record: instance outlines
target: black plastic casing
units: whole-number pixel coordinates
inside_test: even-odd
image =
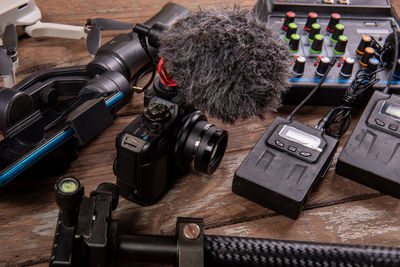
[[[166,188],[167,183],[167,179],[172,173],[174,169],[174,165],[172,161],[174,160],[173,152],[176,139],[176,133],[179,128],[181,120],[178,105],[163,99],[155,97],[149,103],[149,105],[160,103],[168,105],[171,115],[169,121],[161,122],[158,130],[151,130],[151,123],[147,122],[143,113],[133,121],[117,136],[116,141],[117,155],[114,164],[114,172],[117,177],[117,184],[119,187],[121,196],[140,205],[150,205],[154,203],[159,199]]]
[[[125,76],[129,80],[133,78],[140,69],[150,62],[150,60],[141,46],[136,33],[132,32],[124,34],[120,34],[99,48],[93,61],[87,65],[90,73],[97,74],[109,70],[117,71]],[[167,25],[171,25],[176,20],[190,14],[188,9],[180,5],[172,3],[167,3],[158,13],[145,23],[145,24],[150,26],[158,22]],[[156,48],[150,47],[149,48],[150,53],[154,56],[156,56]]]
[[[289,121],[281,117],[277,117],[258,142],[243,162],[235,173],[232,186],[233,192],[255,202],[293,219],[297,218],[302,210],[305,202],[308,198],[312,189],[325,175],[330,165],[338,143],[337,139],[326,135],[322,132],[311,127],[295,121]],[[285,124],[320,138],[321,142],[321,152],[314,151],[289,140],[279,137],[278,132]],[[309,157],[304,157],[299,154],[302,152],[310,153]],[[275,146],[275,141],[280,142],[284,147]],[[295,152],[287,150],[289,147],[296,148]]]
[[[375,91],[348,141],[344,147],[338,159],[336,166],[336,173],[340,175],[395,197],[400,198],[400,121],[380,113],[381,108],[384,102],[400,105],[400,96],[387,94],[377,91]]]
[[[286,12],[291,11],[295,13],[295,22],[298,27],[297,32],[300,36],[299,51],[290,53],[291,62],[295,62],[295,57],[301,56],[306,59],[304,75],[298,76],[292,73],[292,66],[290,70],[289,79],[290,89],[283,96],[282,100],[284,104],[299,104],[318,83],[321,77],[315,75],[317,61],[319,56],[325,56],[340,59],[330,71],[320,90],[313,95],[306,104],[336,106],[341,105],[341,99],[360,67],[359,61],[362,56],[355,52],[363,35],[371,35],[383,46],[385,39],[392,33],[391,24],[392,20],[399,27],[399,19],[389,0],[352,0],[347,4],[340,4],[340,1],[336,0],[331,4],[321,0],[259,0],[253,10],[277,33],[283,41],[289,44],[284,38],[286,34],[282,27]],[[337,13],[341,15],[339,23],[345,26],[344,34],[349,38],[345,54],[338,54],[334,52],[335,42],[331,41],[331,33],[326,29],[332,13]],[[324,45],[321,53],[310,52],[311,42],[307,40],[309,32],[304,29],[309,12],[316,12],[318,16],[317,23],[321,25],[321,33],[324,37]],[[350,77],[344,77],[339,73],[344,62],[340,62],[342,57],[355,59],[354,69]],[[373,87],[377,90],[384,90],[391,69],[387,68],[376,75],[382,81]],[[364,107],[372,94],[368,93],[357,98],[354,105]],[[391,88],[392,92],[400,93],[400,81],[394,81]]]

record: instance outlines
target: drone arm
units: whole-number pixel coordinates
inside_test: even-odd
[[[54,37],[58,38],[79,39],[86,39],[87,35],[84,30],[84,27],[80,26],[76,26],[63,24],[52,23],[48,23],[37,21],[35,24],[25,27],[25,30],[28,35],[32,37]]]

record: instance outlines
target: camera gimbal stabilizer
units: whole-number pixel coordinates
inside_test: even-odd
[[[123,235],[118,233],[117,222],[112,220],[112,211],[116,209],[119,195],[117,186],[110,183],[100,184],[88,197],[84,197],[84,189],[79,180],[73,177],[65,177],[58,180],[55,186],[56,192],[56,201],[60,209],[51,257],[50,266],[120,266],[125,264],[144,263],[173,264],[180,267],[187,266],[193,267],[208,266],[396,266],[400,264],[400,248],[346,245],[306,242],[222,236],[204,236],[204,224],[202,219],[185,218],[177,218],[176,236]]]
[[[16,176],[20,174],[42,158],[57,150],[67,151],[62,160],[58,159],[53,162],[65,166],[76,157],[76,148],[86,144],[112,123],[114,113],[129,101],[133,95],[130,81],[148,68],[150,54],[155,54],[155,48],[143,49],[143,35],[150,36],[151,32],[137,34],[133,31],[125,34],[120,34],[100,48],[97,52],[94,60],[87,65],[52,69],[39,72],[25,79],[11,88],[0,88],[0,130],[5,138],[0,141],[0,186],[4,185]],[[188,14],[189,10],[179,5],[169,3],[158,13],[146,23],[150,27],[158,22],[168,25],[178,18]],[[62,168],[58,165],[45,167],[57,169]]]

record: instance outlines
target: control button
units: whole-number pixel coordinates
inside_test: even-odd
[[[350,4],[350,0],[337,0],[337,3],[340,4],[345,5],[349,5]]]
[[[141,135],[140,133],[140,138],[141,136],[142,140],[146,141],[148,138],[148,136],[144,133],[142,133]]]
[[[380,63],[378,59],[374,57],[372,58],[370,58],[368,62],[367,69],[371,72],[373,72],[377,70],[378,66]]]
[[[335,26],[336,25],[338,24],[341,17],[340,14],[336,13],[332,13],[327,27],[327,31],[332,32],[334,32]]]
[[[354,64],[355,62],[353,58],[346,58],[340,71],[339,74],[346,78],[347,78],[351,77],[353,70]]]
[[[348,37],[344,35],[340,35],[342,36],[339,36],[338,41],[335,46],[334,51],[337,54],[344,54],[345,52],[348,41]]]
[[[363,35],[361,39],[358,47],[356,51],[357,53],[361,55],[364,54],[365,49],[371,45],[372,39],[370,36],[366,35]]]
[[[360,64],[365,67],[367,66],[370,58],[374,57],[375,53],[375,49],[371,47],[366,47],[364,52],[360,60]]]
[[[280,147],[284,147],[284,144],[278,140],[275,140],[275,144]]]
[[[377,125],[382,127],[385,126],[385,123],[382,121],[378,119],[375,119],[375,121]]]
[[[398,126],[393,124],[389,124],[388,128],[393,131],[397,131],[398,130]]]
[[[297,148],[292,146],[290,146],[289,145],[288,150],[292,152],[296,152],[297,150]]]
[[[317,22],[318,14],[314,12],[310,12],[308,15],[308,17],[305,25],[304,28],[306,31],[310,31],[313,24]]]
[[[168,107],[166,105],[159,103],[155,103],[145,109],[144,113],[144,117],[151,121],[165,121],[170,119],[171,115],[171,114]]]
[[[321,53],[322,51],[323,46],[324,38],[321,34],[318,34],[314,36],[314,39],[310,49],[312,53]]]
[[[288,28],[286,32],[285,39],[288,41],[290,41],[291,35],[292,35],[297,33],[297,29],[298,27],[296,23],[293,22],[288,25]]]
[[[320,34],[321,29],[321,25],[317,23],[313,23],[315,24],[312,24],[311,29],[308,36],[308,39],[311,43],[314,39],[315,35]]]
[[[297,76],[302,76],[304,73],[306,59],[304,57],[300,56],[296,57],[294,66],[292,72]]]
[[[300,35],[298,34],[292,34],[290,38],[289,45],[289,49],[291,53],[297,53],[299,49],[300,37]]]
[[[328,68],[331,61],[330,60],[328,57],[322,57],[319,63],[315,72],[315,74],[322,77],[323,76],[324,76]]]
[[[305,151],[301,152],[300,151],[300,155],[304,157],[310,157],[311,155],[311,153],[307,152],[303,152]]]
[[[160,123],[155,122],[150,124],[150,129],[153,131],[155,131],[159,130],[161,125],[160,124]]]
[[[322,0],[321,2],[324,4],[334,4],[334,0]]]
[[[283,30],[287,31],[288,29],[288,25],[293,22],[294,22],[295,18],[295,13],[291,11],[288,11],[286,14],[286,16],[284,22],[282,26]]]
[[[334,31],[331,37],[331,39],[333,42],[337,42],[339,37],[339,36],[343,35],[344,31],[344,25],[342,24],[336,24],[335,27]]]

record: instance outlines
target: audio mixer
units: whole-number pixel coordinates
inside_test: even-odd
[[[385,0],[277,0],[273,1],[259,1],[255,7],[256,12],[274,29],[287,44],[291,54],[292,64],[290,78],[291,90],[284,96],[284,104],[298,104],[315,86],[324,74],[329,62],[334,58],[338,58],[336,66],[332,68],[320,90],[309,100],[308,104],[323,105],[338,105],[345,91],[355,76],[361,65],[367,66],[374,69],[380,68],[378,59],[374,57],[374,50],[369,47],[370,43],[376,41],[383,46],[388,35],[393,32],[391,25],[392,21],[398,26],[398,18],[391,6],[390,2]],[[376,75],[379,80],[374,89],[382,90],[386,85],[390,70],[387,68]],[[400,79],[395,78],[392,83],[392,93],[400,93]],[[369,99],[370,94],[359,100],[364,103]],[[400,67],[394,76],[400,76]]]

